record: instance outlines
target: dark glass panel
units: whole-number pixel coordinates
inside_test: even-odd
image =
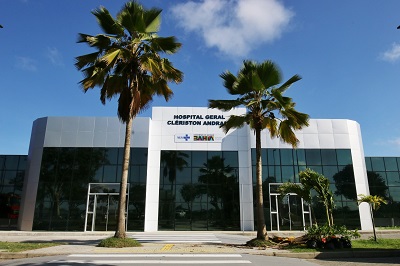
[[[385,167],[386,171],[398,171],[398,169],[397,162],[395,157],[385,157],[384,159]]]
[[[281,170],[279,166],[271,166],[269,167],[268,168],[268,179],[272,181],[270,182],[275,182],[282,183]],[[263,170],[264,172],[264,167]],[[273,181],[274,180],[276,181]]]
[[[383,185],[383,186],[387,185],[386,172],[382,171],[383,172],[376,172],[378,171],[374,172],[380,177],[382,177],[378,180],[381,182],[383,181],[383,183],[381,184],[378,185]]]
[[[159,219],[160,221],[165,220],[169,220],[172,222],[174,221],[175,217],[175,204],[171,202],[166,203],[162,203],[160,200],[159,207]]]
[[[263,164],[272,165],[281,165],[280,160],[280,150],[278,149],[267,149],[268,157],[266,163],[263,162]]]
[[[123,164],[124,148],[117,148],[118,152],[118,164],[123,165]],[[134,148],[131,148],[130,155],[131,156],[133,156],[134,152]]]
[[[97,168],[95,175],[94,175],[92,180],[94,181],[92,182],[102,182],[103,178],[103,168],[105,167],[101,166]]]
[[[254,166],[256,165],[256,151],[253,147],[253,149],[251,149],[251,165]],[[262,151],[265,151],[265,149],[262,149]]]
[[[305,150],[303,149],[298,149],[294,151],[296,152],[297,163],[299,165],[306,165],[306,163]]]
[[[352,164],[351,151],[347,149],[340,149],[336,150],[337,155],[338,165],[345,165]]]
[[[306,151],[305,149],[306,161],[307,166],[312,165],[321,165],[321,154],[319,149],[307,149]]]
[[[282,165],[292,165],[294,164],[293,151],[295,150],[289,149],[281,149],[280,151],[281,157],[281,161]]]
[[[117,166],[113,165],[105,165],[104,167],[103,182],[106,183],[113,183],[117,182],[117,170]],[[120,176],[118,179],[119,180],[120,180]]]
[[[107,148],[105,151],[105,157],[109,165],[110,164],[118,164],[118,148]],[[120,163],[122,163],[121,161]]]
[[[4,155],[0,155],[0,170],[3,170],[5,168],[5,164],[6,156]]]
[[[199,178],[202,174],[200,171],[201,168],[191,168],[192,176],[192,182],[195,183],[200,183]]]
[[[204,165],[207,161],[207,152],[203,151],[193,151],[192,154],[192,167],[203,167]]]
[[[294,174],[294,170],[293,166],[282,166],[282,182],[295,182]]]
[[[239,166],[238,159],[238,152],[234,151],[224,151],[223,154],[224,161],[225,165],[228,165],[232,167],[237,167]]]
[[[389,188],[390,196],[392,197],[393,201],[400,201],[400,186],[392,186],[390,187]]]
[[[142,165],[144,166],[139,166],[140,172],[140,182],[145,183],[146,183],[147,177],[147,165]]]
[[[372,167],[373,171],[377,172],[378,171],[385,171],[385,167],[383,157],[371,157],[371,159]]]
[[[192,200],[193,194],[191,194],[193,187],[189,185],[176,185],[176,193],[175,202],[181,204],[185,202],[186,202],[190,203]]]
[[[147,163],[147,159],[148,153],[147,148],[131,148],[130,164],[137,165],[146,165]],[[163,155],[163,152],[162,153]]]
[[[387,180],[388,187],[389,186],[399,186],[400,184],[400,178],[399,174],[400,174],[399,172],[386,172]]]
[[[25,170],[26,168],[27,160],[27,156],[18,156],[20,157],[19,161],[18,170]],[[1,162],[0,164],[0,169],[1,167]]]
[[[370,157],[366,157],[365,159],[366,167],[367,171],[372,171],[372,166],[371,159]]]
[[[176,173],[176,184],[190,184],[192,182],[191,179],[191,168],[181,168],[183,169],[178,169]]]
[[[18,168],[19,156],[15,155],[7,155],[5,159],[5,169],[10,170],[17,170]]]
[[[333,183],[335,182],[334,177],[338,172],[338,167],[336,166],[325,166],[325,165],[321,168],[323,168],[323,170],[322,174],[327,178],[328,178],[331,183]],[[354,182],[354,178],[353,176],[353,180]]]
[[[337,165],[336,152],[335,150],[331,149],[322,149],[321,152],[322,161],[322,165]]]
[[[129,175],[129,179],[128,179],[130,183],[139,182],[140,182],[140,167],[138,166],[130,166]],[[118,176],[120,176],[121,167],[118,167]],[[160,182],[161,187],[164,183],[163,182],[163,178],[162,179],[161,177]],[[118,179],[120,179],[119,177]]]
[[[213,158],[214,157],[218,157],[222,158],[222,151],[208,151],[207,154],[207,160],[209,160]]]

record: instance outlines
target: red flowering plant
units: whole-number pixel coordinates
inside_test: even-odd
[[[307,242],[307,246],[311,248],[325,248],[329,249],[338,248],[343,248],[341,247],[350,248],[351,246],[351,238],[355,238],[360,237],[360,235],[357,230],[349,230],[344,226],[335,226],[337,225],[329,226],[330,225],[319,226],[315,224],[307,228],[307,233],[306,235],[308,239]]]

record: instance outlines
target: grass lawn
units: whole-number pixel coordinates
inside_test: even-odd
[[[376,243],[374,240],[367,239],[369,240],[353,240],[352,243],[354,249],[400,249],[400,239],[388,239],[378,238]]]
[[[37,243],[31,242],[27,243],[11,242],[0,242],[0,250],[2,250],[8,252],[19,252],[29,250],[37,249],[61,245],[65,244],[63,243]]]
[[[99,241],[101,242],[97,245],[100,247],[116,248],[131,247],[140,247],[141,245],[137,240],[130,238],[120,238],[110,237]]]

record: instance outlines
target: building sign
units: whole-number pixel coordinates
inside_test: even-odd
[[[223,137],[222,136],[218,136],[214,134],[178,134],[176,135],[175,136],[175,142],[180,143],[194,143],[192,142],[200,143],[198,142],[207,143],[218,143],[222,142]]]
[[[185,125],[206,126],[222,126],[226,119],[223,115],[205,115],[195,114],[193,115],[174,115],[173,119],[167,121],[167,125],[176,125],[174,126]]]

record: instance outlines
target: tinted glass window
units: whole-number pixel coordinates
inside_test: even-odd
[[[385,157],[384,159],[385,167],[386,171],[398,171],[398,169],[397,162],[395,157]]]
[[[283,149],[280,151],[281,155],[281,161],[282,165],[292,165],[294,164],[293,151],[292,149]]]
[[[385,167],[383,158],[381,157],[372,157],[371,159],[372,167],[373,171],[385,171]]]
[[[336,152],[335,150],[327,150],[323,149],[322,151],[321,149],[321,153],[322,163],[324,165],[337,165]]]
[[[306,156],[306,162],[308,166],[311,165],[321,165],[321,154],[319,149],[314,149],[316,150],[305,150]]]
[[[345,165],[352,164],[351,151],[349,150],[343,150],[338,149],[337,151],[336,149],[337,155],[338,165]]]

